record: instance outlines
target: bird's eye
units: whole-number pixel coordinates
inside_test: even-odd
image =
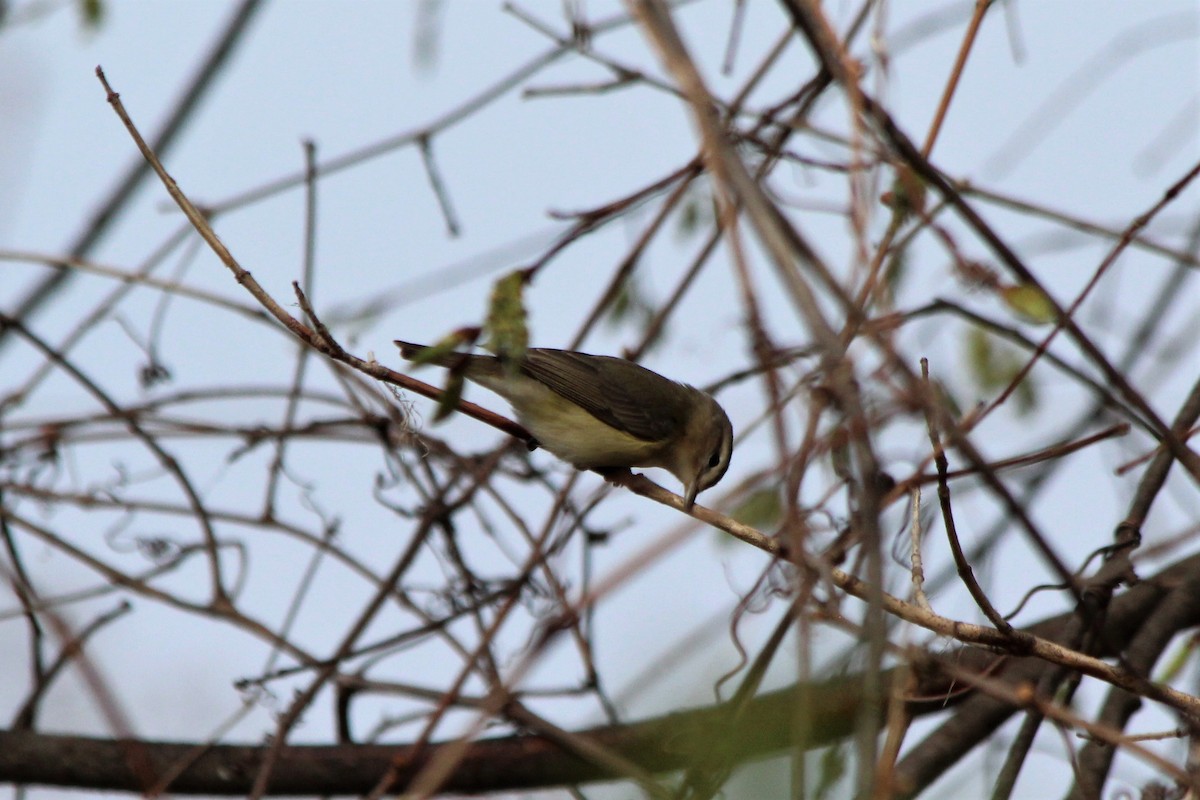
[[[712,469],[718,466],[720,459],[720,449],[713,451],[708,462],[707,467],[708,469]]]

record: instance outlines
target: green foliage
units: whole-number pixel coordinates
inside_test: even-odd
[[[1180,642],[1174,652],[1159,665],[1158,672],[1154,677],[1155,682],[1167,683],[1178,679],[1185,667],[1196,659],[1198,643],[1197,639],[1194,635]]]
[[[686,241],[692,238],[697,232],[710,230],[714,221],[711,199],[707,191],[700,182],[695,182],[688,190],[687,196],[681,204],[675,228],[676,239],[680,241]]]
[[[1053,304],[1048,296],[1038,287],[1027,284],[1000,287],[999,294],[1008,308],[1024,321],[1039,325],[1046,325],[1054,323],[1058,317]]]
[[[831,793],[838,785],[847,772],[845,744],[838,744],[825,749],[821,756],[818,774],[818,783],[813,795],[817,798],[827,798],[833,796]]]
[[[450,370],[447,374],[447,380],[432,419],[433,423],[438,423],[452,414],[457,408],[462,398],[464,383],[464,379],[460,371]]]
[[[783,511],[778,488],[772,487],[757,490],[750,493],[730,512],[730,516],[742,523],[760,529],[766,529],[774,527],[781,521]]]
[[[908,247],[903,247],[894,251],[885,266],[884,279],[887,292],[887,304],[891,305],[905,279],[908,277],[909,271]]]
[[[454,331],[437,342],[411,355],[409,359],[414,366],[420,366],[432,363],[448,366],[446,383],[432,419],[435,424],[453,413],[462,399],[464,381],[461,368],[466,364],[465,358],[455,363],[454,359],[447,361],[447,357],[457,353],[461,347],[471,346],[480,331],[476,328],[465,328]]]
[[[894,211],[903,220],[913,214],[923,214],[926,206],[926,186],[922,178],[905,165],[897,167],[893,184],[891,189],[883,194],[882,201]]]
[[[523,304],[523,292],[527,277],[526,271],[518,270],[503,277],[494,284],[485,325],[490,337],[485,347],[500,358],[511,371],[517,370],[525,357],[529,342],[526,311]]]
[[[981,390],[988,394],[1002,391],[1010,385],[1025,364],[1024,354],[997,340],[982,329],[972,327],[967,336],[967,364],[971,375]],[[1024,415],[1036,410],[1039,398],[1036,385],[1031,372],[1024,377],[1013,394],[1018,414]]]
[[[90,30],[98,30],[103,22],[106,11],[104,4],[101,0],[77,0],[77,6],[83,26]]]

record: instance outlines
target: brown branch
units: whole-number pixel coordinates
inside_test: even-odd
[[[610,726],[574,734],[655,773],[682,767],[714,737],[729,738],[733,756],[743,758],[779,749],[786,743],[791,711],[785,691],[757,698],[746,711],[746,722],[731,731],[721,710],[707,709],[667,716],[628,726]],[[417,774],[442,756],[441,745],[336,745],[328,746],[286,746],[278,750],[268,794],[277,795],[365,794],[377,785],[380,776],[394,772],[396,787],[405,787]],[[123,760],[123,744],[114,740],[20,732],[0,732],[0,780],[16,783],[71,786],[82,788],[140,790],[141,786]],[[471,743],[439,791],[465,793],[554,786],[613,778],[613,773],[540,736],[515,736]],[[168,791],[178,794],[247,795],[270,746],[213,745],[174,780]],[[819,694],[834,712],[812,747],[845,732],[845,720],[858,695],[854,683],[843,682],[826,685]],[[194,757],[195,743],[144,741],[139,743],[153,768],[160,773],[179,760]]]
[[[115,418],[121,420],[132,434],[151,452],[165,471],[172,476],[186,498],[201,531],[209,564],[210,602],[214,608],[225,608],[229,603],[223,581],[216,534],[204,503],[184,468],[175,457],[164,449],[157,439],[146,431],[137,419],[123,412],[115,400],[77,366],[31,331],[19,320],[0,313],[0,325],[16,331],[47,358],[75,380]]]
[[[424,383],[383,367],[374,361],[368,362],[346,353],[330,338],[306,326],[286,312],[279,304],[236,259],[215,233],[204,214],[188,199],[145,141],[125,109],[118,95],[110,86],[101,68],[97,67],[96,73],[107,94],[107,98],[146,160],[151,164],[166,189],[196,230],[244,288],[281,324],[300,340],[329,357],[347,364],[372,377],[431,398],[440,398],[442,392]],[[524,428],[475,404],[463,401],[458,404],[458,410],[512,435],[528,441],[532,438]]]
[[[718,737],[728,745],[728,758],[737,761],[761,757],[788,747],[821,747],[851,734],[861,694],[861,679],[852,676],[764,694],[749,702],[732,724],[725,706],[689,710],[625,725],[610,725],[573,733],[653,773],[685,768]],[[920,717],[962,702],[955,718],[960,724],[938,742],[921,743],[898,766],[898,782],[909,787],[923,785],[937,776],[1018,710],[1013,697],[999,699],[961,691],[970,675],[996,675],[1010,688],[1033,682],[1049,667],[1038,658],[1009,658],[1000,663],[989,649],[966,647],[945,656],[950,673],[935,665],[917,666],[906,704],[907,712]],[[396,786],[403,786],[437,756],[440,745],[430,744],[419,755],[410,744],[374,745],[288,746],[279,749],[269,793],[282,795],[367,793],[390,768],[396,768]],[[463,793],[538,788],[614,778],[608,767],[596,765],[540,736],[520,735],[471,742],[441,791]],[[0,731],[0,781],[85,788],[137,790],[140,785],[122,758],[124,744],[108,739]],[[1200,596],[1200,556],[1192,556],[1171,566],[1115,599],[1109,618],[1110,646],[1127,648],[1157,608],[1187,609],[1187,613],[1173,615],[1170,626],[1180,630],[1200,624],[1200,603],[1182,599]],[[178,776],[168,789],[177,794],[246,795],[269,746],[213,745]],[[196,743],[148,741],[138,742],[156,773],[195,754]],[[812,737],[795,741],[793,700],[801,695],[813,706]],[[1028,630],[1048,642],[1070,630],[1074,614],[1063,614],[1034,625]]]
[[[232,16],[207,57],[202,63],[154,141],[154,150],[166,152],[190,120],[248,29],[250,23],[263,4],[262,0],[243,0]],[[136,161],[96,212],[87,228],[68,250],[70,259],[85,259],[124,211],[135,192],[150,174],[149,166],[143,161]],[[54,295],[72,274],[61,267],[35,287],[16,307],[14,318],[24,321]],[[5,343],[9,327],[0,322],[0,348]]]
[[[997,629],[1006,634],[1012,633],[1012,627],[996,610],[977,580],[972,567],[964,555],[955,525],[948,481],[948,462],[943,449],[939,432],[941,421],[935,418],[936,403],[931,401],[926,404],[926,417],[927,429],[933,452],[937,475],[937,492],[947,538],[957,571],[977,605]],[[929,382],[928,361],[922,357],[921,367],[927,390],[932,398],[934,390]],[[918,519],[914,518],[913,525],[917,524]]]

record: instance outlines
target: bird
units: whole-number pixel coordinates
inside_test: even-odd
[[[497,393],[509,402],[521,423],[544,449],[578,468],[602,471],[633,468],[665,468],[683,484],[684,509],[691,512],[697,495],[720,481],[728,469],[732,453],[733,427],[725,411],[711,395],[692,386],[674,381],[626,359],[551,348],[528,348],[517,365],[499,357],[459,352],[437,352],[428,346],[395,340],[403,358],[457,370],[467,379]]]

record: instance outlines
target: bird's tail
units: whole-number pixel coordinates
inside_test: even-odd
[[[419,357],[421,353],[429,349],[427,346],[399,340],[394,340],[394,344],[399,348],[401,356],[407,360],[413,360]]]
[[[418,365],[431,364],[461,371],[471,378],[488,376],[499,372],[499,362],[495,357],[465,353],[455,350],[453,341],[431,346],[412,343],[394,339],[402,357]]]

